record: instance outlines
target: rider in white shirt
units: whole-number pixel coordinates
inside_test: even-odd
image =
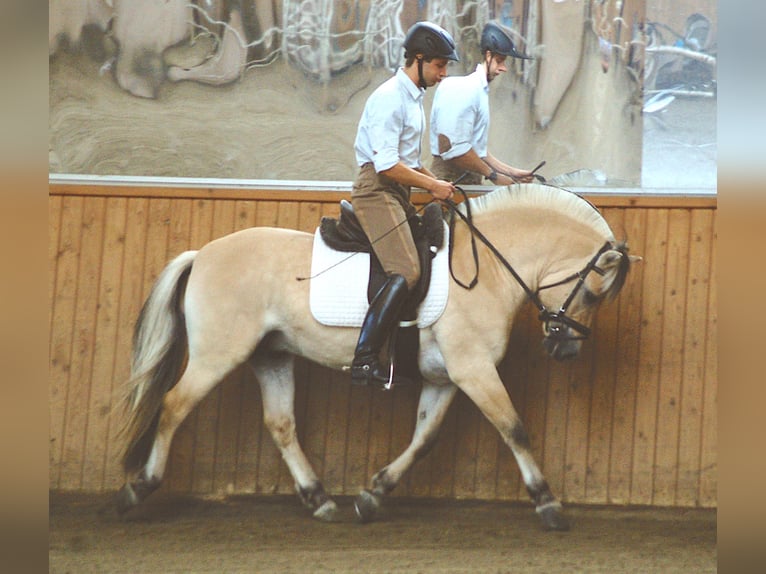
[[[499,75],[507,71],[506,61],[508,57],[529,59],[516,51],[509,32],[495,22],[489,22],[483,29],[480,45],[483,61],[478,64],[474,72],[468,75],[446,78],[437,89],[433,101],[430,122],[430,146],[433,157],[431,169],[439,177],[453,181],[463,176],[461,181],[467,184],[479,184],[484,177],[496,185],[507,185],[517,182],[528,182],[533,180],[532,172],[512,167],[493,156],[488,149],[488,142],[490,115],[489,104],[489,83]]]
[[[359,123],[355,145],[356,159],[360,169],[352,189],[351,200],[355,212],[388,279],[372,299],[362,326],[351,368],[353,384],[382,385],[388,383],[389,369],[380,364],[379,354],[395,323],[409,291],[420,278],[420,263],[410,227],[404,222],[417,212],[410,200],[410,188],[414,186],[429,191],[436,200],[444,200],[452,197],[456,187],[448,181],[437,179],[421,162],[421,141],[425,125],[423,98],[426,88],[434,85],[446,77],[448,61],[458,59],[453,39],[445,30],[429,22],[418,22],[411,27],[404,41],[405,65],[371,94],[367,101]]]

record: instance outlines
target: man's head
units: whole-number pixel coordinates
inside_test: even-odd
[[[487,75],[487,80],[491,81],[500,74],[507,71],[506,61],[509,56],[524,59],[531,59],[516,51],[510,32],[505,28],[494,22],[488,22],[485,26],[482,33],[480,45],[480,49],[483,56],[486,67]]]
[[[448,32],[435,24],[428,22],[418,22],[409,29],[403,44],[405,51],[405,68],[409,68],[416,63],[418,67],[418,85],[424,89],[437,83],[447,75],[447,65],[450,60],[455,61],[459,60],[455,47],[455,42]]]

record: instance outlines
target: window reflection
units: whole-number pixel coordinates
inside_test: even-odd
[[[285,0],[281,2],[167,1],[50,0],[50,97],[49,169],[52,174],[277,180],[351,181],[355,173],[353,142],[357,122],[367,96],[402,63],[401,42],[410,24],[427,18],[449,30],[458,41],[461,63],[451,66],[450,74],[469,74],[479,60],[478,36],[485,21],[495,20],[512,29],[520,47],[535,60],[518,60],[491,87],[490,149],[510,164],[530,168],[545,160],[544,176],[561,186],[716,192],[716,0],[555,0],[318,2],[314,0]],[[426,117],[433,93],[426,97]]]

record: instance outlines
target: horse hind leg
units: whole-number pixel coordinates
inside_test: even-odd
[[[312,511],[315,518],[330,523],[337,518],[337,504],[329,497],[301,448],[297,438],[294,411],[295,384],[294,379],[294,358],[290,353],[259,351],[250,359],[250,364],[260,385],[263,404],[264,422],[281,454],[295,482],[295,488],[303,504]]]
[[[198,403],[227,375],[229,371],[216,372],[202,366],[202,362],[191,359],[186,369],[177,384],[165,394],[153,436],[153,441],[146,464],[140,469],[134,481],[128,480],[118,494],[116,503],[118,513],[123,514],[140,503],[160,487],[165,473],[169,452],[173,437],[179,426]]]

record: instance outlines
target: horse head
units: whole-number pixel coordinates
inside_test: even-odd
[[[588,338],[593,317],[603,301],[614,299],[624,284],[632,263],[640,261],[640,257],[629,255],[627,244],[623,242],[608,241],[592,257],[585,266],[561,279],[539,287],[537,291],[544,338],[543,345],[549,355],[558,360],[572,359],[579,354],[584,340]]]

